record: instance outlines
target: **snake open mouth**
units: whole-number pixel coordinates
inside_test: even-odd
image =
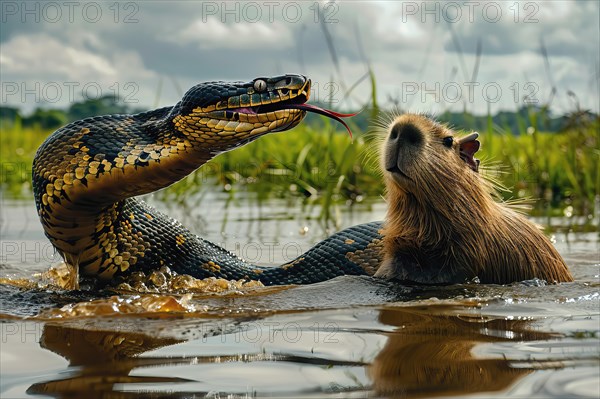
[[[235,119],[236,113],[255,114],[262,114],[280,110],[293,109],[297,109],[309,112],[313,112],[333,119],[341,123],[346,129],[352,138],[352,133],[350,128],[342,118],[351,117],[357,115],[357,113],[348,113],[350,114],[340,113],[319,107],[318,106],[306,103],[308,96],[303,93],[291,99],[275,103],[249,107],[245,107],[226,110],[226,116],[230,117]]]

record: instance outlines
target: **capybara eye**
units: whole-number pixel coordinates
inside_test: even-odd
[[[448,136],[448,137],[443,138],[443,144],[447,147],[451,148],[453,144],[453,138],[452,136]]]

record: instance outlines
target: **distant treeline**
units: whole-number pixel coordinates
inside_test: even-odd
[[[448,123],[453,127],[466,130],[507,132],[505,133],[521,134],[532,130],[548,132],[561,132],[585,127],[600,120],[599,115],[586,110],[577,110],[565,115],[556,116],[551,114],[550,110],[543,106],[524,106],[516,111],[501,111],[493,115],[478,116],[468,112],[445,112],[434,116],[441,122]],[[93,116],[112,114],[124,114],[140,112],[145,110],[131,107],[118,97],[109,95],[94,99],[89,99],[71,104],[67,109],[54,109],[36,108],[30,115],[23,115],[18,107],[0,106],[0,122],[5,123],[19,123],[24,127],[32,127],[36,126],[43,129],[56,129],[72,121],[78,120]],[[371,116],[377,113],[370,110],[366,110],[350,120],[360,131],[368,131]],[[319,116],[311,114],[307,116],[307,123],[318,123]]]
[[[73,121],[82,119],[93,116],[112,114],[119,114],[137,112],[141,111],[132,108],[126,104],[119,98],[111,95],[107,95],[96,99],[89,99],[79,102],[74,102],[66,109],[52,109],[36,108],[30,115],[23,115],[19,108],[14,107],[0,106],[0,119],[3,122],[20,121],[23,127],[30,127],[37,126],[43,129],[55,129]]]

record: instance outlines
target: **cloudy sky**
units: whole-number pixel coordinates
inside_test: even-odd
[[[600,54],[599,1],[497,1],[455,2],[339,1],[333,4],[316,1],[201,2],[197,1],[62,2],[2,1],[0,69],[2,83],[1,104],[17,106],[28,112],[37,107],[61,107],[84,96],[118,93],[131,105],[142,109],[174,104],[186,89],[199,82],[213,80],[243,80],[283,73],[303,73],[314,81],[313,98],[325,102],[332,101],[333,108],[354,109],[361,107],[371,97],[371,83],[365,77],[370,65],[376,78],[378,101],[382,104],[397,104],[405,109],[437,112],[447,109],[481,112],[516,109],[526,100],[541,104],[551,101],[555,113],[573,111],[577,100],[583,108],[599,111]],[[554,86],[557,94],[550,96]]]

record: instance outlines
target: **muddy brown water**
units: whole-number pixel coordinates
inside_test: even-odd
[[[46,284],[38,275],[59,262],[37,221],[32,201],[1,201],[0,311],[0,398],[35,397],[68,398],[190,398],[305,397],[311,398],[416,397],[478,397],[551,398],[600,397],[600,243],[596,221],[572,218],[541,219],[576,277],[576,282],[549,286],[535,280],[506,286],[471,284],[442,287],[407,287],[364,277],[347,276],[314,285],[276,288],[238,287],[188,294],[168,292],[156,293],[64,291]],[[288,201],[226,201],[217,196],[203,199],[201,203],[170,204],[149,199],[197,233],[246,258],[262,264],[281,264],[300,254],[327,234],[323,225],[311,218],[319,211]],[[383,218],[383,203],[353,208],[341,207],[342,227]]]

